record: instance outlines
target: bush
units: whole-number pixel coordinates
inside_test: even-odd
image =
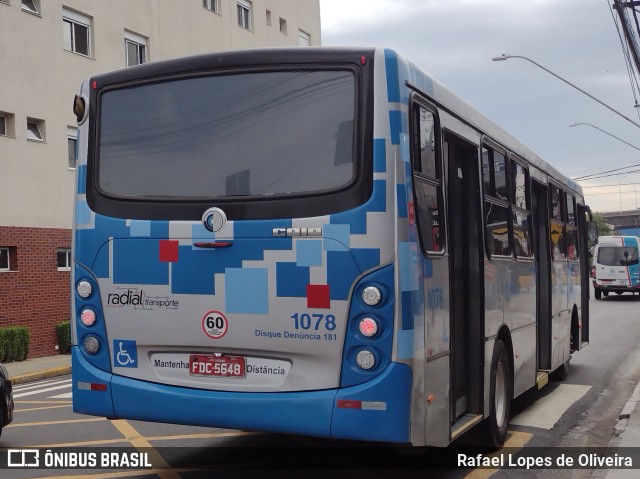
[[[16,327],[10,327],[0,328],[0,361],[4,362],[21,361],[26,359],[28,355],[30,338],[28,328],[15,326]]]
[[[56,331],[59,350],[60,354],[70,354],[71,340],[70,321],[64,321],[56,325]]]

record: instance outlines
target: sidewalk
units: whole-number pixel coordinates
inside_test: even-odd
[[[614,437],[609,442],[608,447],[617,448],[636,448],[640,446],[640,383],[638,383],[629,399],[620,414],[619,419],[615,427]],[[619,479],[630,479],[638,477],[638,470],[611,469],[604,471],[599,471],[593,474],[592,478]],[[639,466],[634,464],[635,468]]]
[[[57,355],[55,356],[37,358],[19,362],[9,363],[4,363],[13,384],[19,384],[72,373],[71,372],[71,355]]]

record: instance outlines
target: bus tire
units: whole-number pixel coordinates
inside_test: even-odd
[[[599,288],[595,288],[594,293],[595,298],[596,300],[600,300],[602,296],[602,292]]]
[[[569,374],[570,370],[570,358],[558,368],[550,374],[550,379],[554,381],[562,381],[566,380]]]
[[[484,443],[483,446],[496,450],[502,447],[506,439],[510,415],[511,400],[513,393],[511,366],[506,346],[502,340],[498,339],[495,344],[492,359],[490,377],[490,412],[489,416],[485,421]]]

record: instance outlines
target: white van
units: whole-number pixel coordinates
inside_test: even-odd
[[[640,238],[635,236],[600,236],[595,247],[591,272],[596,299],[600,299],[603,295],[607,297],[610,291],[621,295],[623,292],[640,293],[640,271],[639,256]]]

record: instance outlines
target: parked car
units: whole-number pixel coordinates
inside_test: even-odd
[[[14,405],[12,387],[6,368],[0,363],[0,435],[1,435],[3,427],[12,422],[13,418]]]

